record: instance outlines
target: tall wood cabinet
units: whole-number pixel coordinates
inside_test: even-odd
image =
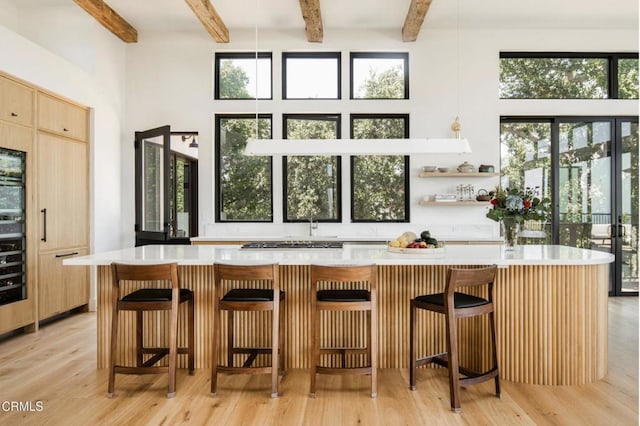
[[[12,174],[13,164],[3,164],[1,177],[3,184],[0,193],[0,226],[3,232],[0,238],[0,301],[0,334],[22,327],[33,327],[37,319],[35,310],[37,297],[36,288],[36,231],[34,226],[37,209],[35,194],[34,114],[35,89],[19,82],[0,75],[0,148],[3,152],[1,161],[5,163],[9,158],[8,154],[14,151],[25,158],[22,164],[24,183],[21,203],[24,207],[24,216],[15,221],[8,220],[11,211],[15,206],[15,195],[11,189],[8,177]],[[17,221],[23,234],[19,237],[12,236]],[[19,281],[22,288],[16,288]]]
[[[87,268],[61,266],[66,257],[89,254],[89,180],[88,155],[89,113],[88,109],[21,80],[0,72],[0,149],[16,150],[24,154],[25,183],[24,198],[25,211],[24,224],[25,265],[26,288],[22,300],[10,301],[0,299],[0,334],[23,327],[36,329],[39,321],[89,303],[89,276]],[[8,257],[0,251],[0,291],[3,290],[2,265]],[[4,200],[0,190],[0,213]],[[0,214],[0,228],[5,224]]]
[[[38,112],[37,131],[38,219],[39,240],[38,255],[38,316],[39,320],[88,304],[89,298],[89,282],[87,268],[62,266],[62,261],[66,258],[89,253],[89,214],[88,143],[87,139],[88,117],[87,109],[38,90],[37,97]]]

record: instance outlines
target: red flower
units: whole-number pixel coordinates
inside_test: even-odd
[[[524,208],[528,209],[529,208],[531,207],[531,201],[527,200],[524,200],[523,203]]]
[[[498,199],[494,198],[490,200],[490,203],[495,206],[498,205],[499,202]]]

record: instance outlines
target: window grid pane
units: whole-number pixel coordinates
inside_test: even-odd
[[[219,188],[218,193],[218,221],[242,221],[269,222],[273,220],[272,197],[272,156],[245,156],[243,152],[247,140],[256,136],[256,117],[229,117],[218,117],[217,135],[217,163]],[[258,139],[271,139],[271,118],[261,116],[258,122]]]
[[[533,57],[504,57],[500,59],[500,98],[505,99],[604,99],[609,97],[608,78],[608,58],[572,57]]]
[[[352,189],[352,221],[375,222],[409,222],[408,199],[408,157],[399,155],[390,156],[352,156]],[[351,123],[353,139],[373,139],[404,138],[408,137],[408,116],[396,117],[383,116],[352,117]]]
[[[341,99],[340,80],[340,70],[341,66],[340,53],[289,53],[283,53],[283,99]]]
[[[215,99],[255,99],[257,94],[259,99],[271,99],[272,95],[271,72],[272,62],[270,53],[259,53],[258,58],[256,63],[255,54],[239,53],[216,54],[215,85]]]
[[[341,198],[340,193],[340,159],[336,156],[289,156],[284,158],[285,180],[284,184],[285,192],[285,221],[304,221],[312,219],[323,221],[340,221]],[[315,116],[285,116],[285,125],[286,139],[335,139],[340,137],[339,115],[319,115]]]
[[[408,53],[351,53],[351,99],[409,99]]]
[[[618,59],[618,88],[619,86],[618,98],[623,99],[639,99],[639,68],[638,70],[639,62],[637,58],[635,59]]]

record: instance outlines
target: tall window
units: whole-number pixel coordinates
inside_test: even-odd
[[[515,120],[503,119],[501,123],[501,143],[500,147],[501,157],[501,187],[506,188],[512,187],[523,188],[535,188],[541,197],[552,199],[551,136],[551,122],[547,119],[535,120],[513,119]],[[551,232],[547,232],[547,243],[552,244]]]
[[[594,99],[617,98],[638,99],[638,54],[567,53],[557,52],[549,53],[515,52],[501,52],[500,57],[500,98],[507,99]]]
[[[242,221],[269,222],[273,221],[272,178],[272,156],[246,156],[242,154],[249,138],[271,139],[271,115],[259,115],[257,134],[256,133],[256,116],[249,114],[236,114],[234,115],[216,115],[216,167],[217,177],[216,220],[221,222],[228,221]]]
[[[351,75],[351,99],[409,99],[409,80],[408,53],[384,52],[354,52],[350,54],[351,65],[350,69]]]
[[[341,99],[340,71],[341,67],[341,54],[329,52],[284,52],[282,56],[283,78],[283,99]]]
[[[409,216],[409,160],[408,156],[394,155],[390,156],[351,156],[351,175],[352,222],[409,222]],[[372,114],[368,115],[352,114],[351,119],[351,137],[361,139],[409,138],[409,116],[402,114]]]
[[[340,158],[336,156],[290,156],[283,158],[284,182],[284,207],[285,221],[305,221],[311,219],[323,221],[334,221],[339,222],[341,218],[340,175]],[[287,139],[335,139],[340,138],[340,114],[314,114],[312,115],[284,115],[284,129],[283,133]]]
[[[214,98],[219,99],[268,99],[272,99],[272,57],[270,52],[259,52],[256,60],[256,53],[248,52],[234,53],[215,53],[215,67]]]

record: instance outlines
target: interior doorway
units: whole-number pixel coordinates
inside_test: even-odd
[[[190,244],[190,238],[198,234],[198,132],[172,131],[168,125],[135,133],[135,198],[136,220],[135,228],[136,246],[151,244]]]

